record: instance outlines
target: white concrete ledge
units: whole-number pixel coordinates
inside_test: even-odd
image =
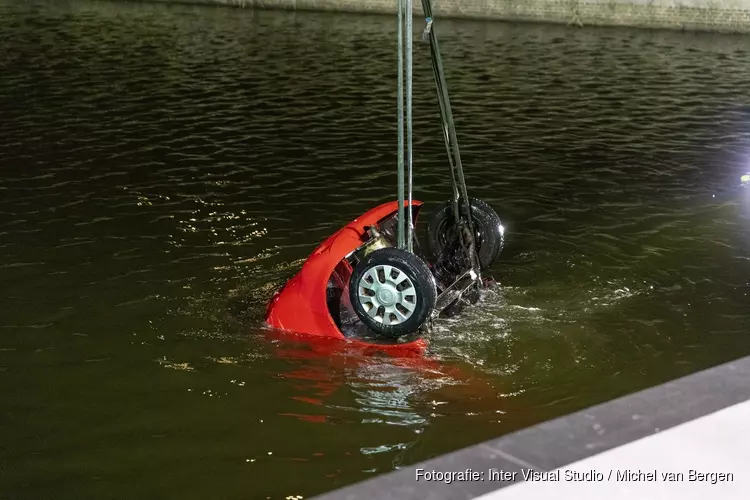
[[[414,500],[499,499],[574,498],[578,500],[597,499],[703,499],[712,497],[723,499],[750,499],[750,438],[745,426],[750,422],[750,356],[514,433],[319,496],[316,500]],[[427,480],[425,476],[433,471],[454,476],[454,481]],[[583,481],[565,481],[567,471],[570,478],[581,477]],[[683,474],[679,476],[661,475],[670,472]]]
[[[551,498],[577,500],[630,500],[634,499],[699,500],[714,498],[725,500],[745,500],[750,498],[750,440],[744,431],[750,420],[750,402],[744,402],[656,434],[546,473],[526,472],[526,482],[521,483],[480,496],[476,500],[546,500]]]

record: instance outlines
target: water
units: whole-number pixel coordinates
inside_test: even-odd
[[[750,165],[750,57],[743,37],[444,21],[439,29],[470,192],[494,205],[508,228],[508,246],[491,272],[504,286],[458,320],[443,322],[430,339],[432,355],[420,365],[360,358],[337,347],[317,348],[262,328],[264,303],[320,241],[344,223],[395,195],[395,20],[389,18],[102,2],[27,2],[0,0],[0,429],[0,491],[9,498],[167,498],[282,499],[292,495],[311,496],[750,353],[748,297],[750,290],[750,192],[734,189]],[[415,48],[415,197],[433,206],[449,196],[446,161],[425,44]]]

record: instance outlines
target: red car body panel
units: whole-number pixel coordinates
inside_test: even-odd
[[[335,269],[341,280],[340,286],[348,283],[352,270],[345,258],[365,242],[366,227],[371,226],[395,214],[398,209],[398,201],[386,203],[372,209],[346,225],[323,242],[316,248],[304,263],[301,269],[279,290],[274,294],[267,307],[266,322],[270,327],[300,334],[340,339],[367,350],[375,349],[394,355],[424,352],[427,343],[421,338],[411,342],[399,344],[376,344],[347,338],[340,330],[330,313],[327,301],[327,285]],[[422,202],[412,200],[415,223]]]

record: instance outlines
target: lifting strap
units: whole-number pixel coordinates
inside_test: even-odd
[[[398,171],[398,214],[397,241],[398,247],[412,252],[413,231],[412,200],[413,183],[412,121],[412,71],[413,9],[412,0],[398,0]],[[465,246],[474,249],[474,231],[470,205],[450,102],[434,22],[431,0],[421,0],[426,23],[421,38],[430,43],[430,53],[442,123],[443,135],[450,166],[452,192],[452,207],[455,222],[464,220],[469,229],[467,241],[463,241]],[[408,215],[404,214],[405,203],[404,188],[405,180],[408,188],[408,200],[406,204]],[[405,166],[408,172],[408,179],[405,179]],[[406,153],[403,149],[406,142]]]

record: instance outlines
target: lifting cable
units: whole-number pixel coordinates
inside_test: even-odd
[[[413,26],[413,7],[412,0],[398,0],[398,171],[398,247],[412,252],[413,236],[412,196],[413,190],[413,164],[412,139],[413,129],[412,106],[412,80],[413,60],[412,56]],[[408,170],[407,188],[408,192],[408,213],[406,219],[404,212],[404,177],[405,163]],[[406,155],[403,149],[406,141]],[[407,103],[404,107],[404,97]]]
[[[413,0],[398,0],[398,170],[398,211],[397,242],[398,247],[412,252],[414,226],[412,212],[413,174],[413,119],[412,115],[413,27]],[[426,23],[422,39],[430,42],[430,53],[442,123],[443,136],[449,159],[453,197],[453,210],[457,221],[460,217],[462,211],[469,230],[472,247],[474,231],[470,205],[449,97],[445,82],[445,78],[439,46],[433,24],[433,17],[431,0],[421,0]],[[404,215],[404,186],[406,180],[408,194],[408,215]],[[409,177],[405,180],[405,167]],[[406,142],[406,153],[403,149]]]

